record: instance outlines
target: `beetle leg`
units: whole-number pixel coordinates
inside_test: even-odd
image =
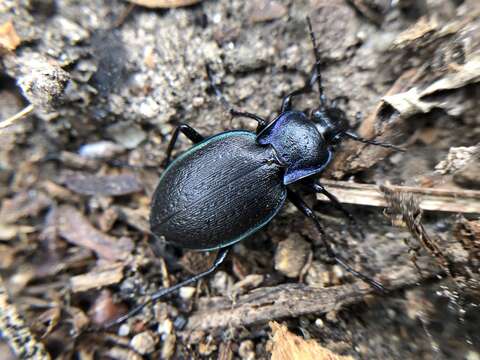
[[[200,134],[193,128],[186,124],[179,124],[174,131],[166,152],[166,157],[163,163],[164,168],[169,164],[171,160],[171,156],[172,152],[177,140],[180,133],[182,133],[189,139],[194,143],[198,143],[205,138]]]
[[[228,109],[229,113],[234,117],[244,117],[252,119],[258,122],[258,126],[256,132],[257,134],[266,127],[268,123],[266,120],[255,114],[247,112],[238,111],[233,108],[226,99],[219,88],[215,83],[212,72],[210,68],[207,63],[206,68],[207,74],[210,84],[214,91],[217,97],[223,105],[225,109]]]
[[[255,114],[247,112],[243,112],[235,110],[236,109],[231,108],[229,111],[232,116],[235,117],[244,117],[252,119],[256,121],[257,121],[258,125],[256,131],[257,134],[261,132],[268,124],[266,120]]]
[[[303,87],[293,91],[288,94],[283,98],[281,108],[281,113],[288,111],[290,111],[292,107],[292,102],[293,98],[299,95],[306,94],[307,94],[313,91],[313,85],[317,80],[318,77],[316,68],[315,65],[311,73],[309,81],[307,81]]]
[[[335,261],[347,271],[369,284],[377,290],[384,293],[387,292],[383,285],[371,278],[357,271],[350,267],[344,258],[339,255],[335,253],[331,247],[326,234],[322,227],[318,218],[313,211],[308,206],[299,195],[287,188],[287,194],[288,198],[303,214],[309,218],[314,222],[315,226],[320,233],[323,242],[328,256],[335,260]]]
[[[178,290],[182,287],[189,285],[196,282],[200,279],[210,274],[216,270],[222,263],[225,259],[229,251],[230,247],[226,247],[219,250],[216,258],[213,264],[209,269],[171,287],[162,289],[155,293],[151,295],[149,299],[142,304],[138,305],[131,310],[126,314],[109,323],[105,324],[103,328],[109,328],[113,326],[121,324],[122,322],[135,315],[139,312],[147,305],[151,303],[154,303],[165,296],[173,292]]]
[[[335,208],[343,213],[349,220],[354,226],[360,235],[361,238],[363,239],[365,236],[361,228],[358,224],[355,218],[340,202],[335,195],[327,191],[324,186],[319,183],[312,183],[310,186],[314,192],[323,194],[327,197]]]

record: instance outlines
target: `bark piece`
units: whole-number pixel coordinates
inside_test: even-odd
[[[70,206],[61,206],[56,212],[56,223],[58,227],[59,234],[70,243],[87,248],[95,252],[99,257],[113,261],[126,259],[133,247],[132,241],[127,238],[117,239],[101,232],[94,228],[84,216],[74,208]]]
[[[273,321],[269,323],[272,330],[272,344],[271,359],[274,360],[353,360],[352,356],[340,356],[325,348],[320,345],[314,340],[306,340],[288,331],[287,327],[276,322]]]
[[[14,223],[23,218],[30,216],[36,216],[44,209],[50,205],[52,200],[43,193],[36,191],[26,191],[17,194],[11,199],[7,199],[3,201],[0,211],[0,218],[2,222],[7,224]]]
[[[141,191],[143,187],[141,183],[135,175],[131,174],[122,174],[120,175],[92,176],[80,175],[69,176],[66,180],[66,186],[73,191],[84,195],[101,196],[121,196]]]
[[[115,263],[97,267],[91,271],[87,273],[75,276],[70,279],[70,284],[73,292],[81,292],[96,288],[99,288],[118,283],[123,279],[123,275],[124,265],[121,263]]]
[[[21,40],[15,30],[13,23],[10,21],[0,25],[0,54],[4,51],[11,51],[15,50],[18,45],[20,44]]]

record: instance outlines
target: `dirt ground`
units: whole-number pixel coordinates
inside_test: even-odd
[[[292,349],[281,352],[287,341],[274,333],[278,322],[288,327],[288,335],[338,354],[299,355],[298,359],[352,358],[357,359],[480,359],[480,217],[480,3],[476,0],[318,0],[200,1],[188,7],[168,8],[181,1],[150,1],[169,4],[166,8],[151,8],[122,1],[4,0],[0,5],[0,352],[1,359],[284,359],[295,358]],[[380,281],[390,291],[382,295],[328,260],[321,238],[312,223],[288,203],[265,229],[236,245],[219,271],[199,283],[146,308],[119,326],[92,332],[148,298],[151,293],[174,284],[206,268],[216,254],[187,252],[153,238],[148,223],[150,199],[161,174],[170,135],[177,124],[186,123],[207,136],[231,129],[255,129],[254,121],[232,118],[211,87],[205,69],[208,64],[229,106],[273,120],[278,114],[283,96],[304,84],[315,62],[305,17],[310,16],[317,39],[326,95],[332,100],[337,96],[353,127],[362,137],[391,142],[406,149],[406,153],[344,140],[331,166],[322,174],[322,181],[356,217],[365,237],[321,196],[304,195],[322,222],[337,251],[356,269]],[[318,94],[295,100],[294,107],[303,110],[318,107]],[[177,154],[191,145],[181,136]]]

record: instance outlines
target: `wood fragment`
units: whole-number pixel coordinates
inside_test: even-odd
[[[44,345],[36,339],[22,317],[21,317],[16,308],[9,299],[5,285],[2,278],[0,276],[0,333],[2,338],[6,340],[12,350],[18,358],[25,359],[49,360],[50,356],[45,349]]]
[[[271,360],[353,360],[353,357],[349,356],[341,356],[321,346],[314,340],[305,340],[301,337],[290,332],[286,326],[273,321],[270,321],[269,325],[272,331],[271,340],[272,338],[272,343]]]
[[[107,260],[125,260],[129,255],[134,246],[131,240],[126,238],[118,239],[103,233],[93,227],[90,223],[81,213],[71,206],[66,205],[59,207],[56,211],[56,224],[59,234],[70,243],[87,248],[95,252],[98,256]]]
[[[410,193],[419,196],[419,207],[423,210],[459,213],[480,213],[480,191],[472,190],[443,189],[406,186],[389,185],[389,188],[395,191],[403,193]],[[388,204],[378,185],[353,183],[342,181],[322,180],[322,184],[343,203],[381,207],[386,207]],[[328,201],[328,199],[321,194],[317,196],[319,200]]]
[[[0,54],[4,52],[11,52],[16,49],[21,42],[21,38],[18,35],[16,31],[12,22],[8,21],[5,23],[0,25]]]
[[[142,191],[143,187],[138,178],[132,174],[109,175],[103,176],[96,176],[80,174],[76,174],[66,178],[65,182],[67,187],[74,192],[85,195],[100,196],[120,196]]]
[[[278,285],[274,287],[265,287],[256,289],[247,294],[240,296],[233,301],[226,297],[215,297],[201,300],[198,304],[199,309],[190,316],[182,334],[188,337],[190,332],[195,330],[204,331],[210,331],[215,328],[235,327],[248,326],[286,317],[296,317],[307,314],[324,314],[362,301],[370,294],[376,293],[371,287],[359,280],[355,283],[324,288],[291,283]],[[390,291],[414,285],[428,278],[436,278],[440,271],[436,266],[428,266],[425,261],[425,270],[422,278],[415,268],[406,264],[393,268],[383,268],[378,272],[376,277],[381,280]],[[457,249],[456,244],[445,244],[444,253],[454,253]]]
[[[110,285],[119,283],[123,278],[124,263],[111,263],[96,267],[89,272],[81,275],[73,276],[70,280],[70,285],[73,292],[81,292],[96,288],[101,288]]]
[[[25,217],[38,215],[40,212],[51,204],[51,199],[41,192],[35,191],[25,191],[16,194],[13,198],[3,200],[0,212],[0,221],[5,224],[12,224]]]

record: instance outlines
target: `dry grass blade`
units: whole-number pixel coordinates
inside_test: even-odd
[[[17,121],[27,116],[33,112],[34,108],[34,106],[30,104],[22,110],[16,114],[0,122],[0,130],[10,126],[14,124]]]
[[[422,223],[422,211],[419,206],[419,201],[413,194],[405,192],[397,191],[385,186],[381,186],[380,189],[384,194],[389,206],[388,212],[392,217],[392,218],[397,216],[401,218],[410,232],[419,242],[436,260],[440,267],[450,276],[452,276],[451,269],[451,265],[438,244],[436,238],[429,235]]]

